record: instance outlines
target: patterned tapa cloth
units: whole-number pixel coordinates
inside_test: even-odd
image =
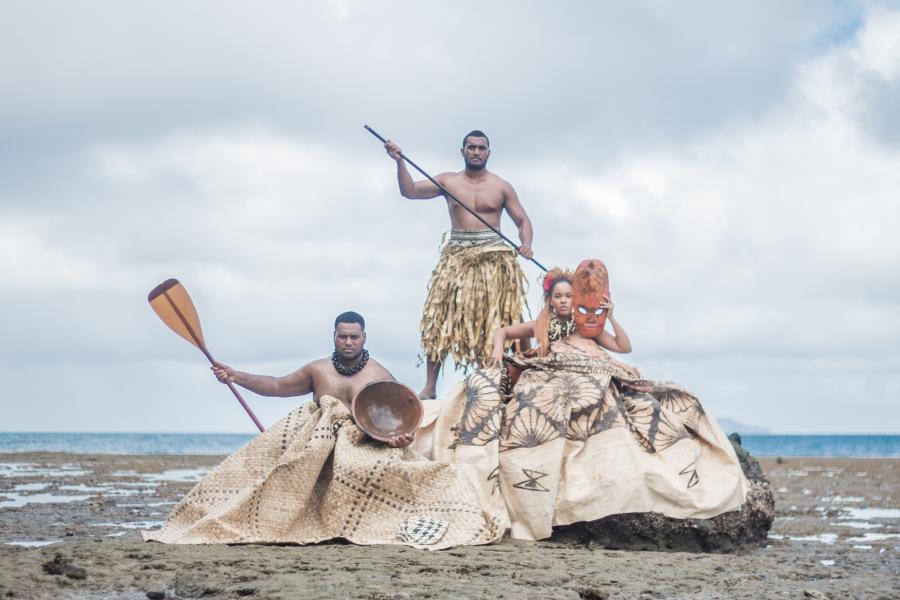
[[[492,516],[482,511],[475,488],[452,466],[429,461],[408,448],[396,449],[367,437],[352,421],[347,408],[337,399],[325,396],[296,409],[216,467],[177,504],[160,531],[143,532],[143,539],[168,543],[200,544],[213,543],[313,543],[340,537],[358,544],[404,544],[431,550],[459,545],[488,543],[498,540],[504,532],[502,514]]]
[[[492,333],[501,327],[521,322],[525,299],[525,274],[518,263],[516,250],[491,230],[472,231],[452,230],[450,238],[443,247],[440,258],[431,276],[420,326],[424,355],[429,359],[442,362],[449,354],[457,368],[463,365],[484,366],[492,351]]]
[[[553,344],[547,358],[512,359],[511,364],[523,370],[510,395],[504,394],[505,372],[501,367],[473,371],[441,405],[435,421],[424,424],[418,435],[418,449],[441,461],[455,463],[478,488],[485,511],[506,513],[512,538],[541,539],[550,536],[553,526],[593,520],[619,513],[654,512],[676,518],[705,518],[738,508],[744,502],[748,486],[731,443],[695,397],[675,384],[643,380],[636,369],[614,359],[592,341],[574,335]]]

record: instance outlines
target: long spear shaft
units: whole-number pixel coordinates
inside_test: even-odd
[[[401,152],[400,157],[408,163],[442,191],[447,196],[451,198],[483,224],[493,231],[512,246],[517,249],[518,245],[496,228],[489,223],[482,217],[450,192],[410,159]],[[388,141],[367,125],[363,127],[383,143]],[[529,259],[541,269],[546,272],[548,269],[531,256]]]

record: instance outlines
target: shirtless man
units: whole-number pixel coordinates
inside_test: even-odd
[[[461,152],[465,165],[464,171],[440,173],[434,179],[492,226],[499,230],[504,209],[518,228],[520,244],[515,250],[429,180],[413,181],[397,145],[390,141],[384,145],[388,155],[396,161],[399,190],[408,199],[430,199],[445,195],[452,229],[451,236],[432,275],[420,329],[427,362],[427,381],[419,397],[434,398],[437,378],[444,359],[450,353],[458,367],[462,364],[486,365],[491,352],[490,334],[498,328],[520,322],[524,302],[524,275],[514,258],[516,252],[526,258],[532,258],[532,225],[513,188],[509,183],[486,168],[490,152],[488,137],[482,131],[474,130],[464,137]],[[474,334],[464,324],[476,315],[454,314],[453,310],[461,310],[460,299],[467,309],[499,315]],[[500,272],[512,274],[508,279],[487,282],[487,289],[472,289],[471,281],[485,281],[484,273],[496,273],[498,265]],[[480,257],[478,261],[465,261],[466,254]],[[500,315],[508,315],[504,321]]]
[[[279,377],[252,374],[235,370],[227,365],[217,362],[211,368],[218,380],[223,383],[230,381],[262,396],[286,397],[301,396],[312,392],[314,401],[325,395],[335,397],[344,403],[349,410],[353,399],[359,390],[369,383],[377,381],[395,381],[391,373],[376,361],[369,358],[368,351],[364,349],[366,339],[364,318],[357,313],[351,311],[340,314],[335,320],[334,341],[334,352],[331,357],[314,361],[285,376]],[[407,447],[413,440],[413,435],[394,436],[389,442],[392,447]]]

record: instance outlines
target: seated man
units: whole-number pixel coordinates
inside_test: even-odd
[[[435,459],[456,464],[479,490],[484,510],[502,513],[514,539],[541,539],[551,536],[553,526],[596,520],[618,513],[653,512],[676,518],[706,518],[741,507],[749,488],[731,443],[697,398],[674,383],[645,380],[635,368],[611,357],[607,351],[627,353],[632,346],[622,326],[614,319],[606,268],[600,260],[585,260],[573,274],[554,268],[545,279],[545,306],[536,322],[510,327],[496,334],[495,361],[501,359],[502,341],[522,335],[538,338],[537,358],[507,357],[501,366],[474,371],[442,405],[436,422],[420,431],[433,435],[431,454]],[[522,373],[513,386],[509,377],[514,370]],[[608,318],[614,333],[604,330]]]
[[[503,535],[503,522],[481,510],[475,488],[450,465],[433,463],[407,448],[413,436],[396,436],[387,444],[370,439],[354,423],[348,409],[356,393],[368,383],[393,379],[390,373],[367,354],[363,318],[353,311],[340,314],[335,321],[334,352],[330,358],[317,360],[281,378],[243,373],[218,362],[212,369],[221,382],[231,381],[261,395],[287,397],[313,393],[313,401],[301,406],[223,461],[177,504],[160,531],[144,532],[143,539],[171,543],[314,543],[339,537],[360,544],[400,543],[437,550],[455,545],[492,543]]]

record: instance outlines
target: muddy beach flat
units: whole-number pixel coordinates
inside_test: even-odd
[[[900,586],[900,499],[897,492],[897,459],[796,458],[760,460],[776,492],[777,517],[767,546],[728,554],[695,554],[671,552],[635,552],[543,542],[526,543],[507,540],[498,545],[425,552],[397,546],[363,547],[337,543],[312,546],[174,546],[140,542],[139,530],[159,526],[173,506],[220,458],[207,456],[137,456],[50,454],[0,454],[0,598],[145,598],[149,597],[284,598],[731,598],[853,598],[892,598]],[[72,574],[85,570],[83,579],[65,574],[66,564]]]

